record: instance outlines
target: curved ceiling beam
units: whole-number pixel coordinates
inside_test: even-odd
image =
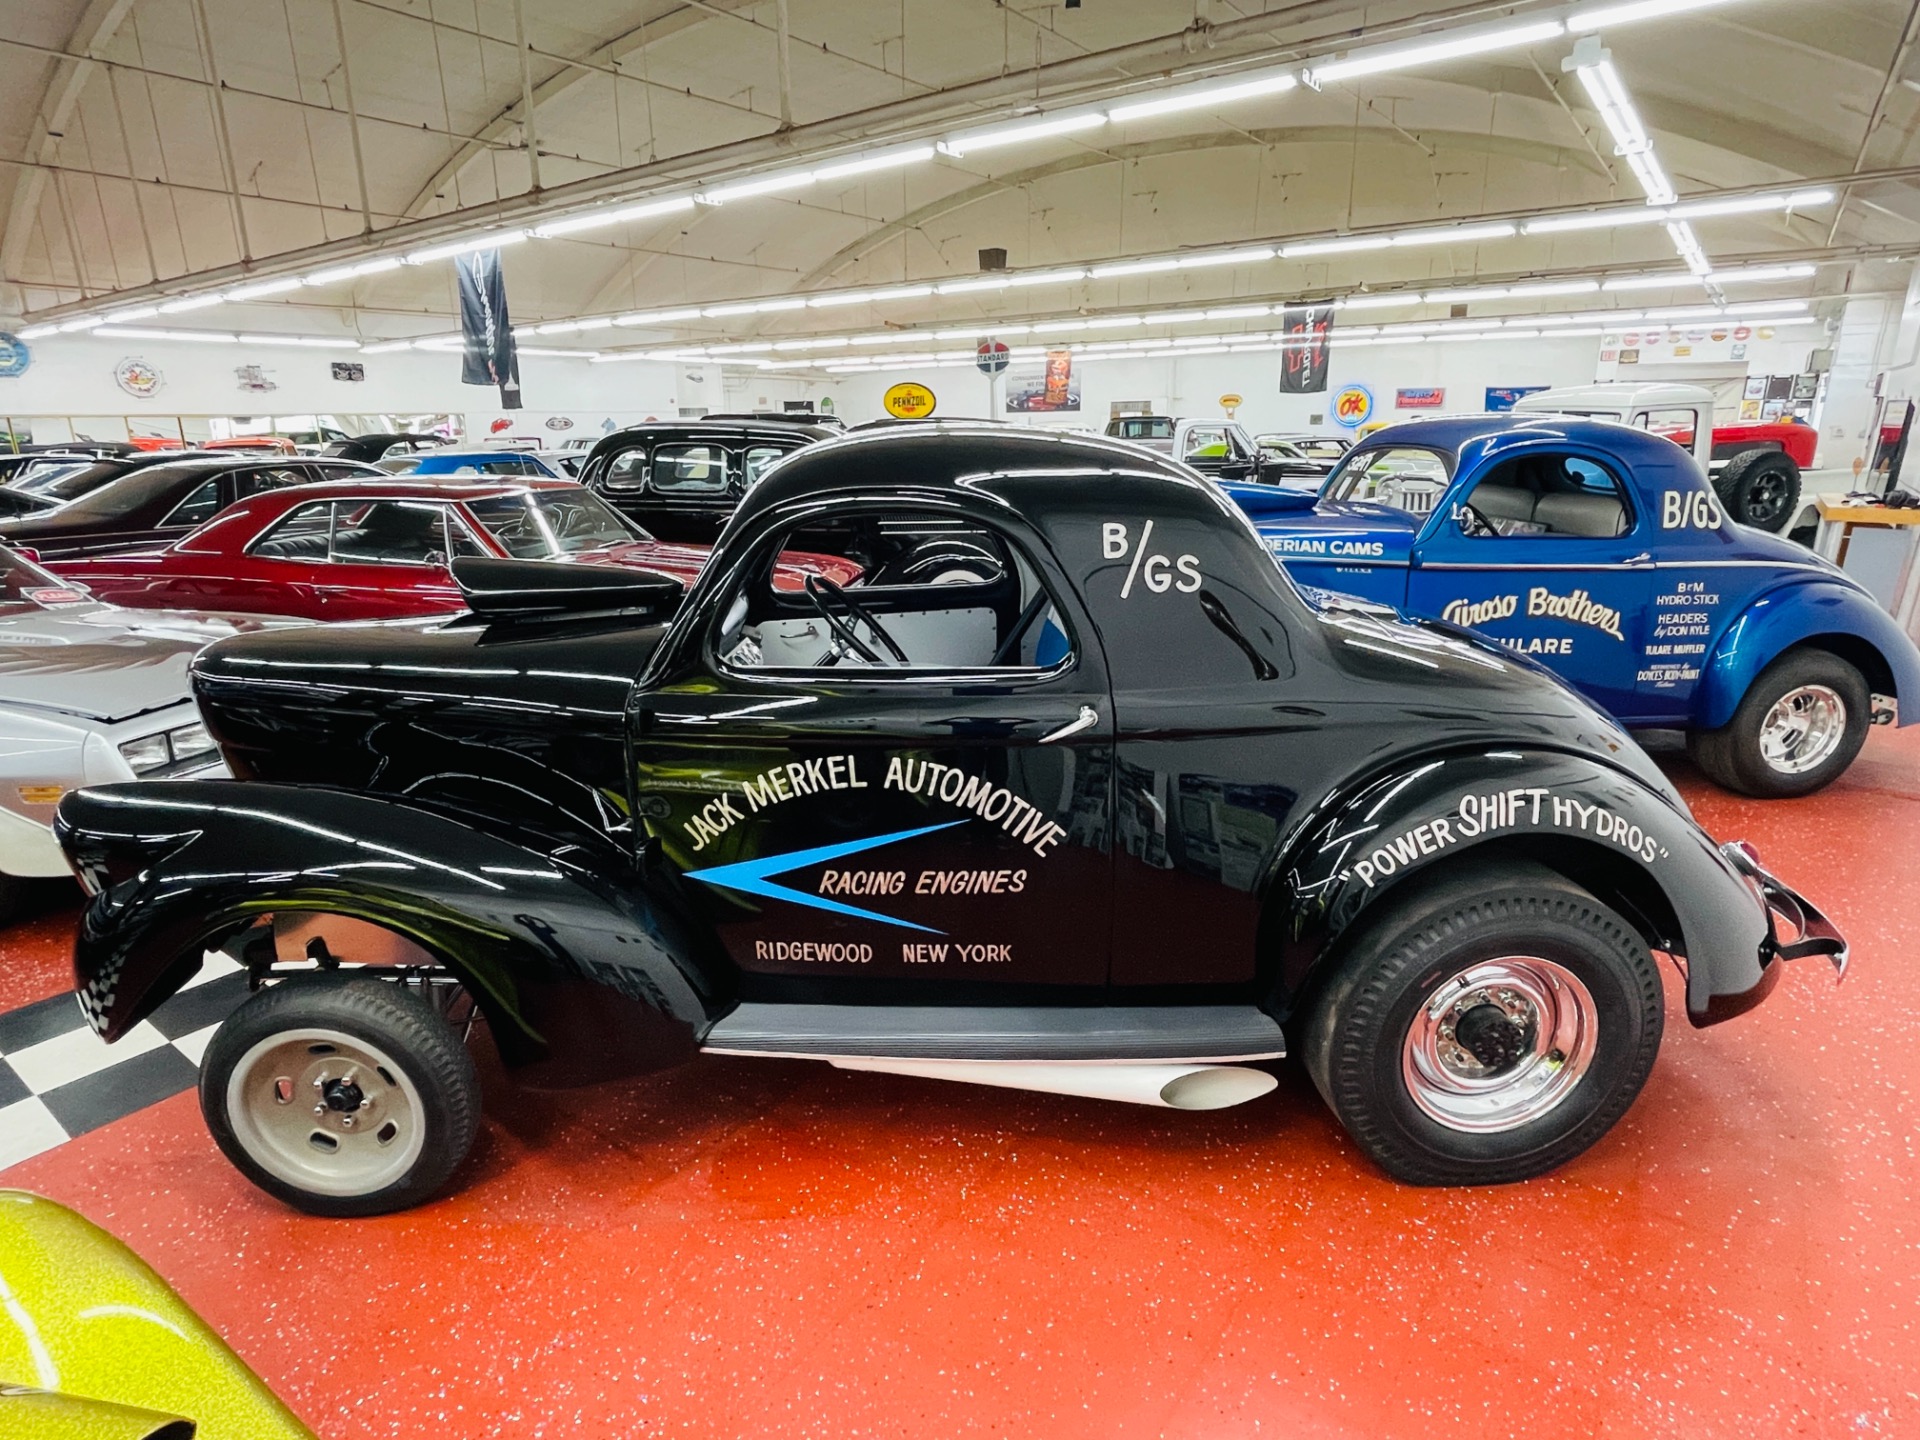
[[[56,158],[61,136],[86,85],[99,67],[87,60],[53,62],[36,117],[37,136],[24,158],[34,167],[49,165]],[[17,273],[43,198],[49,172],[37,167],[21,170],[14,186],[4,238],[0,238],[0,281]],[[63,48],[77,55],[93,55],[112,41],[132,8],[134,0],[91,0]]]
[[[597,73],[580,65],[608,68],[654,43],[716,19],[715,11],[750,7],[756,0],[706,0],[699,6],[687,5],[656,19],[647,21],[600,45],[580,59],[581,65],[568,64],[532,89],[533,108],[567,93]],[[517,100],[506,107],[447,158],[402,210],[405,217],[418,217],[463,168],[523,123],[522,104]]]

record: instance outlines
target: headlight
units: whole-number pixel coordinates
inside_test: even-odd
[[[214,740],[203,724],[195,723],[166,732],[171,745],[173,757],[178,761],[211,752],[216,748]]]
[[[119,751],[136,774],[140,774],[164,768],[172,762],[166,734],[158,734],[124,742],[119,745]]]

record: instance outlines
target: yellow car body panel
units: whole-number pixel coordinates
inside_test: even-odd
[[[0,1189],[0,1387],[28,1388],[75,1400],[90,1400],[182,1417],[196,1423],[198,1440],[316,1440],[312,1433],[154,1270],[117,1239],[65,1206],[24,1192]],[[37,1412],[51,1428],[57,1407],[45,1399],[0,1388],[0,1434],[56,1437],[70,1432],[109,1437],[143,1433],[104,1415],[93,1431],[34,1430]]]

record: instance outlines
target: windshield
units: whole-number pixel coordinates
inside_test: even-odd
[[[128,473],[124,465],[115,461],[100,461],[82,465],[55,475],[34,475],[29,483],[21,483],[14,487],[57,503],[70,501],[97,489],[123,474]]]
[[[109,518],[129,513],[180,484],[184,474],[197,481],[217,472],[204,470],[197,462],[156,464],[129,472],[118,470],[103,477],[94,478],[94,468],[54,483],[46,493],[50,498],[67,499],[68,487],[82,487],[76,492],[84,496],[68,506],[68,513]]]
[[[546,558],[556,555],[569,555],[650,537],[585,489],[573,488],[492,497],[468,503],[469,512],[515,558]]]
[[[0,614],[12,614],[61,605],[83,603],[90,598],[85,591],[64,582],[5,547],[0,547]]]
[[[1449,458],[1438,452],[1414,447],[1399,446],[1352,451],[1334,473],[1322,491],[1323,500],[1376,503],[1416,514],[1430,513],[1448,485],[1451,472]]]
[[[1344,441],[1330,437],[1328,438],[1309,438],[1299,439],[1292,442],[1305,454],[1315,459],[1336,460],[1342,457],[1348,449]]]

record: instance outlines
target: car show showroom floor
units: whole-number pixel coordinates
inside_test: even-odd
[[[1901,941],[1920,927],[1920,891],[1901,861],[1920,845],[1920,730],[1876,731],[1849,775],[1804,801],[1748,802],[1705,785],[1672,747],[1658,752],[1716,838],[1748,837],[1785,881],[1815,894],[1853,941],[1853,972],[1839,989],[1821,961],[1796,964],[1768,1006],[1708,1032],[1674,1022],[1648,1088],[1622,1124],[1590,1153],[1543,1180],[1488,1190],[1406,1189],[1372,1171],[1294,1069],[1274,1095],[1223,1113],[1186,1114],[777,1062],[710,1058],[634,1084],[555,1096],[516,1092],[489,1069],[484,1137],[452,1192],[419,1210],[364,1221],[310,1219],[255,1191],[216,1151],[186,1091],[0,1172],[0,1182],[70,1203],[149,1259],[307,1421],[329,1437],[454,1435],[1405,1435],[1510,1433],[1525,1415],[1574,1417],[1589,1436],[1920,1435],[1920,1248],[1914,1118],[1920,1063],[1893,1030],[1920,1006],[1920,979]],[[61,910],[0,936],[0,1001],[9,1011],[63,988],[70,911]]]

